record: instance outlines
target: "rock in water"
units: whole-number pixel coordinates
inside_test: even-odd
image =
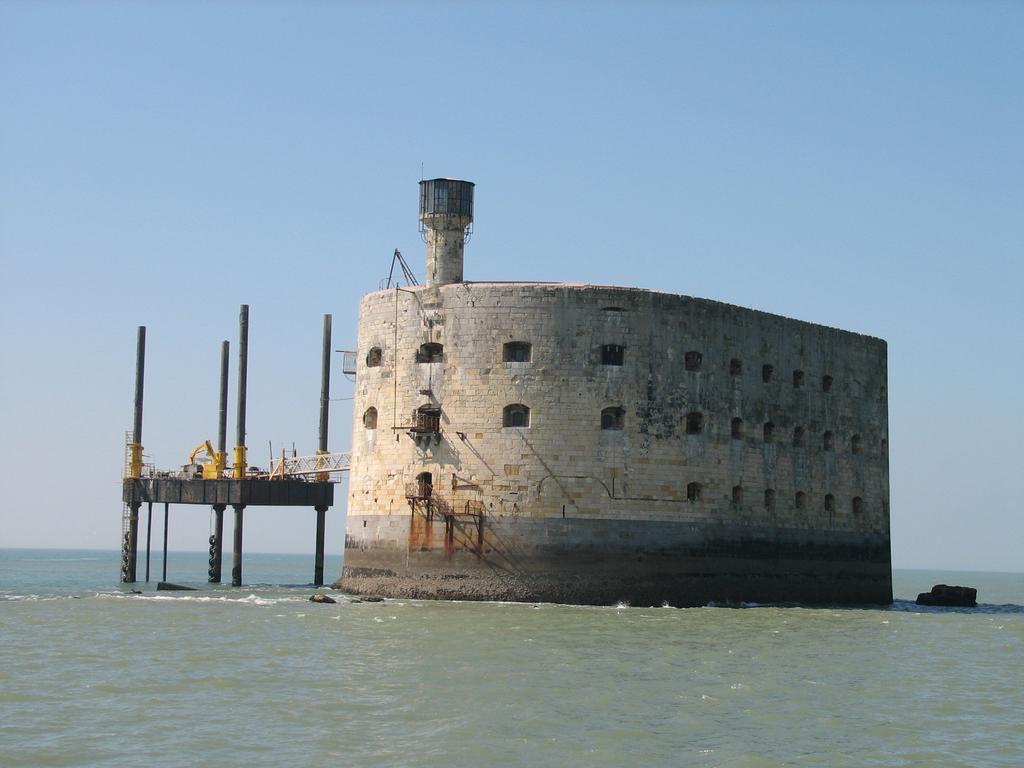
[[[309,598],[309,602],[330,604],[335,604],[336,600],[329,596],[325,594],[314,594]]]
[[[157,587],[157,591],[196,591],[196,588],[181,585],[168,582],[158,582]]]
[[[977,590],[975,588],[960,586],[952,586],[941,584],[933,586],[931,592],[919,594],[916,601],[917,605],[951,607],[976,607]]]

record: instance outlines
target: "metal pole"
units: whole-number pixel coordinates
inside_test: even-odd
[[[146,326],[138,326],[137,353],[134,410],[133,443],[141,445],[142,439],[143,401],[146,331]]]
[[[319,453],[327,453],[328,447],[331,339],[332,331],[332,318],[331,314],[325,314],[323,326],[322,375],[319,434]],[[314,575],[314,585],[319,586],[323,585],[326,507],[317,506]],[[330,478],[325,475],[316,479],[327,482]]]
[[[241,305],[240,314],[239,360],[236,435],[236,463],[234,477],[240,479],[245,477],[245,471],[246,406],[247,374],[248,320],[248,305]],[[236,466],[241,459],[242,467]]]
[[[169,503],[165,503],[164,506],[163,549],[163,564],[162,581],[166,582],[167,578],[168,532],[169,510]]]
[[[215,530],[213,534],[213,540],[210,547],[210,556],[208,574],[208,579],[209,583],[221,583],[222,577],[222,560],[224,513],[227,506],[223,504],[217,504],[212,506],[215,514]]]
[[[221,355],[220,382],[220,390],[217,451],[226,453],[227,426],[227,408],[229,364],[229,341],[225,340],[222,342]]]
[[[242,549],[243,527],[243,519],[244,505],[233,505],[235,515],[234,522],[233,556],[232,579],[232,586],[237,587],[242,586]]]
[[[152,509],[152,502],[148,502],[146,549],[146,559],[145,580],[148,584],[150,580],[151,546]]]
[[[134,480],[140,476],[142,461],[142,428],[146,326],[139,326],[137,334],[137,346],[133,428],[133,443],[130,449],[129,479]],[[136,583],[137,577],[138,520],[141,502],[132,501],[129,505],[128,531],[126,539],[122,541],[122,583]],[[131,496],[135,497],[134,490]]]
[[[325,534],[325,515],[327,508],[319,505],[316,509],[317,516],[316,525],[316,546],[314,576],[314,585],[319,587],[323,585],[324,581],[324,556]]]
[[[245,435],[248,333],[248,305],[242,304],[240,309],[239,354],[236,444],[232,478],[245,481],[247,463],[245,443]],[[241,586],[242,566],[243,518],[244,505],[233,505],[235,515],[234,526],[233,551],[232,586]]]
[[[326,452],[328,447],[328,430],[330,383],[330,361],[331,351],[332,319],[331,314],[325,314],[323,324],[322,371],[322,380],[320,406],[319,441],[319,452]]]

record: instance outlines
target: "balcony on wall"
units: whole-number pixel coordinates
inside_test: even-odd
[[[421,407],[414,410],[412,414],[411,424],[408,433],[419,447],[428,447],[431,443],[438,444],[441,438],[441,409],[432,407]]]

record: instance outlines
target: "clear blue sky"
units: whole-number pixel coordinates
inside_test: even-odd
[[[268,441],[310,452],[316,443],[321,315],[334,313],[335,347],[352,346],[359,296],[377,287],[397,246],[422,271],[423,248],[415,226],[419,175],[465,177],[478,183],[476,233],[467,251],[466,279],[563,280],[642,286],[707,297],[879,336],[889,341],[892,528],[895,567],[1024,570],[1020,440],[1024,432],[1024,272],[1024,5],[1017,3],[191,3],[7,2],[0,4],[0,328],[2,334],[0,546],[117,547],[123,432],[131,426],[135,326],[148,325],[145,451],[160,466],[178,466],[196,441],[215,436],[219,341],[236,339],[238,304],[248,302],[252,313],[248,418],[251,455],[264,464]],[[246,547],[253,551],[312,551],[313,512],[252,510],[247,516]],[[204,548],[209,512],[180,506],[171,526],[171,548]],[[332,409],[331,447],[348,448],[351,425],[348,400]],[[340,508],[328,521],[330,548],[340,552],[343,536]],[[336,369],[334,397],[352,393]]]

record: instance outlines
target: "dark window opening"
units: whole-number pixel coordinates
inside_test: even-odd
[[[426,343],[421,345],[417,353],[416,360],[417,363],[438,363],[443,362],[444,358],[443,349],[443,345],[436,343]]]
[[[601,364],[605,365],[622,366],[624,359],[624,346],[612,344],[602,345],[601,352]]]
[[[530,426],[530,409],[526,405],[520,404],[507,405],[503,410],[503,427],[516,428],[526,428]]]
[[[806,507],[806,493],[802,492],[797,492],[795,495],[795,508],[800,511]]]
[[[687,434],[698,434],[703,431],[704,423],[704,415],[700,412],[691,412],[686,415],[686,430]]]
[[[366,363],[367,367],[379,367],[382,363],[382,350],[378,347],[373,347],[368,351],[366,358]]]
[[[734,439],[743,439],[743,420],[737,417],[736,417],[731,420],[731,437]]]
[[[766,422],[763,426],[763,439],[764,443],[772,443],[774,436],[774,424],[771,422]]]
[[[823,450],[828,451],[832,451],[834,447],[834,435],[832,431],[827,431],[823,433],[823,440],[822,444]]]
[[[854,434],[851,439],[851,452],[855,454],[860,454],[862,449],[862,440],[860,435]]]
[[[834,512],[835,508],[835,502],[833,494],[827,494],[824,498],[824,507],[825,511],[830,512]]]
[[[862,498],[858,496],[852,499],[852,511],[854,515],[859,515],[863,513],[864,509],[864,503]]]
[[[743,365],[741,360],[734,358],[730,360],[729,372],[731,376],[741,376],[743,371]]]
[[[766,509],[770,510],[774,509],[775,505],[775,493],[774,489],[766,489],[764,493],[764,505]]]
[[[601,430],[622,430],[624,427],[624,409],[617,407],[610,407],[602,410],[601,415]]]
[[[429,472],[423,472],[416,476],[416,495],[421,498],[431,498],[432,494],[432,474]]]
[[[504,362],[531,362],[532,345],[527,342],[509,342],[504,344],[503,353],[503,358]]]
[[[804,447],[806,442],[805,433],[805,429],[800,426],[794,427],[792,445],[795,447]]]
[[[764,383],[770,382],[773,376],[774,371],[774,367],[769,364],[765,364],[762,368],[762,379]]]
[[[805,376],[804,371],[800,370],[793,370],[793,384],[794,388],[802,388],[804,384]]]
[[[626,311],[623,308],[615,306],[610,306],[606,307],[602,307],[602,311],[607,312],[622,312]]]
[[[369,407],[364,413],[363,420],[364,428],[371,430],[375,430],[377,427],[378,413],[376,407]]]
[[[688,371],[697,371],[701,370],[702,364],[702,354],[697,351],[689,351],[685,353],[684,359],[685,369]]]
[[[702,496],[702,485],[697,482],[692,482],[687,485],[687,499],[691,502],[696,502],[701,500]]]
[[[741,506],[743,502],[743,489],[741,485],[737,485],[732,487],[732,504],[737,507]]]
[[[833,382],[833,377],[830,375],[822,375],[821,387],[823,392],[829,392],[832,390]]]

